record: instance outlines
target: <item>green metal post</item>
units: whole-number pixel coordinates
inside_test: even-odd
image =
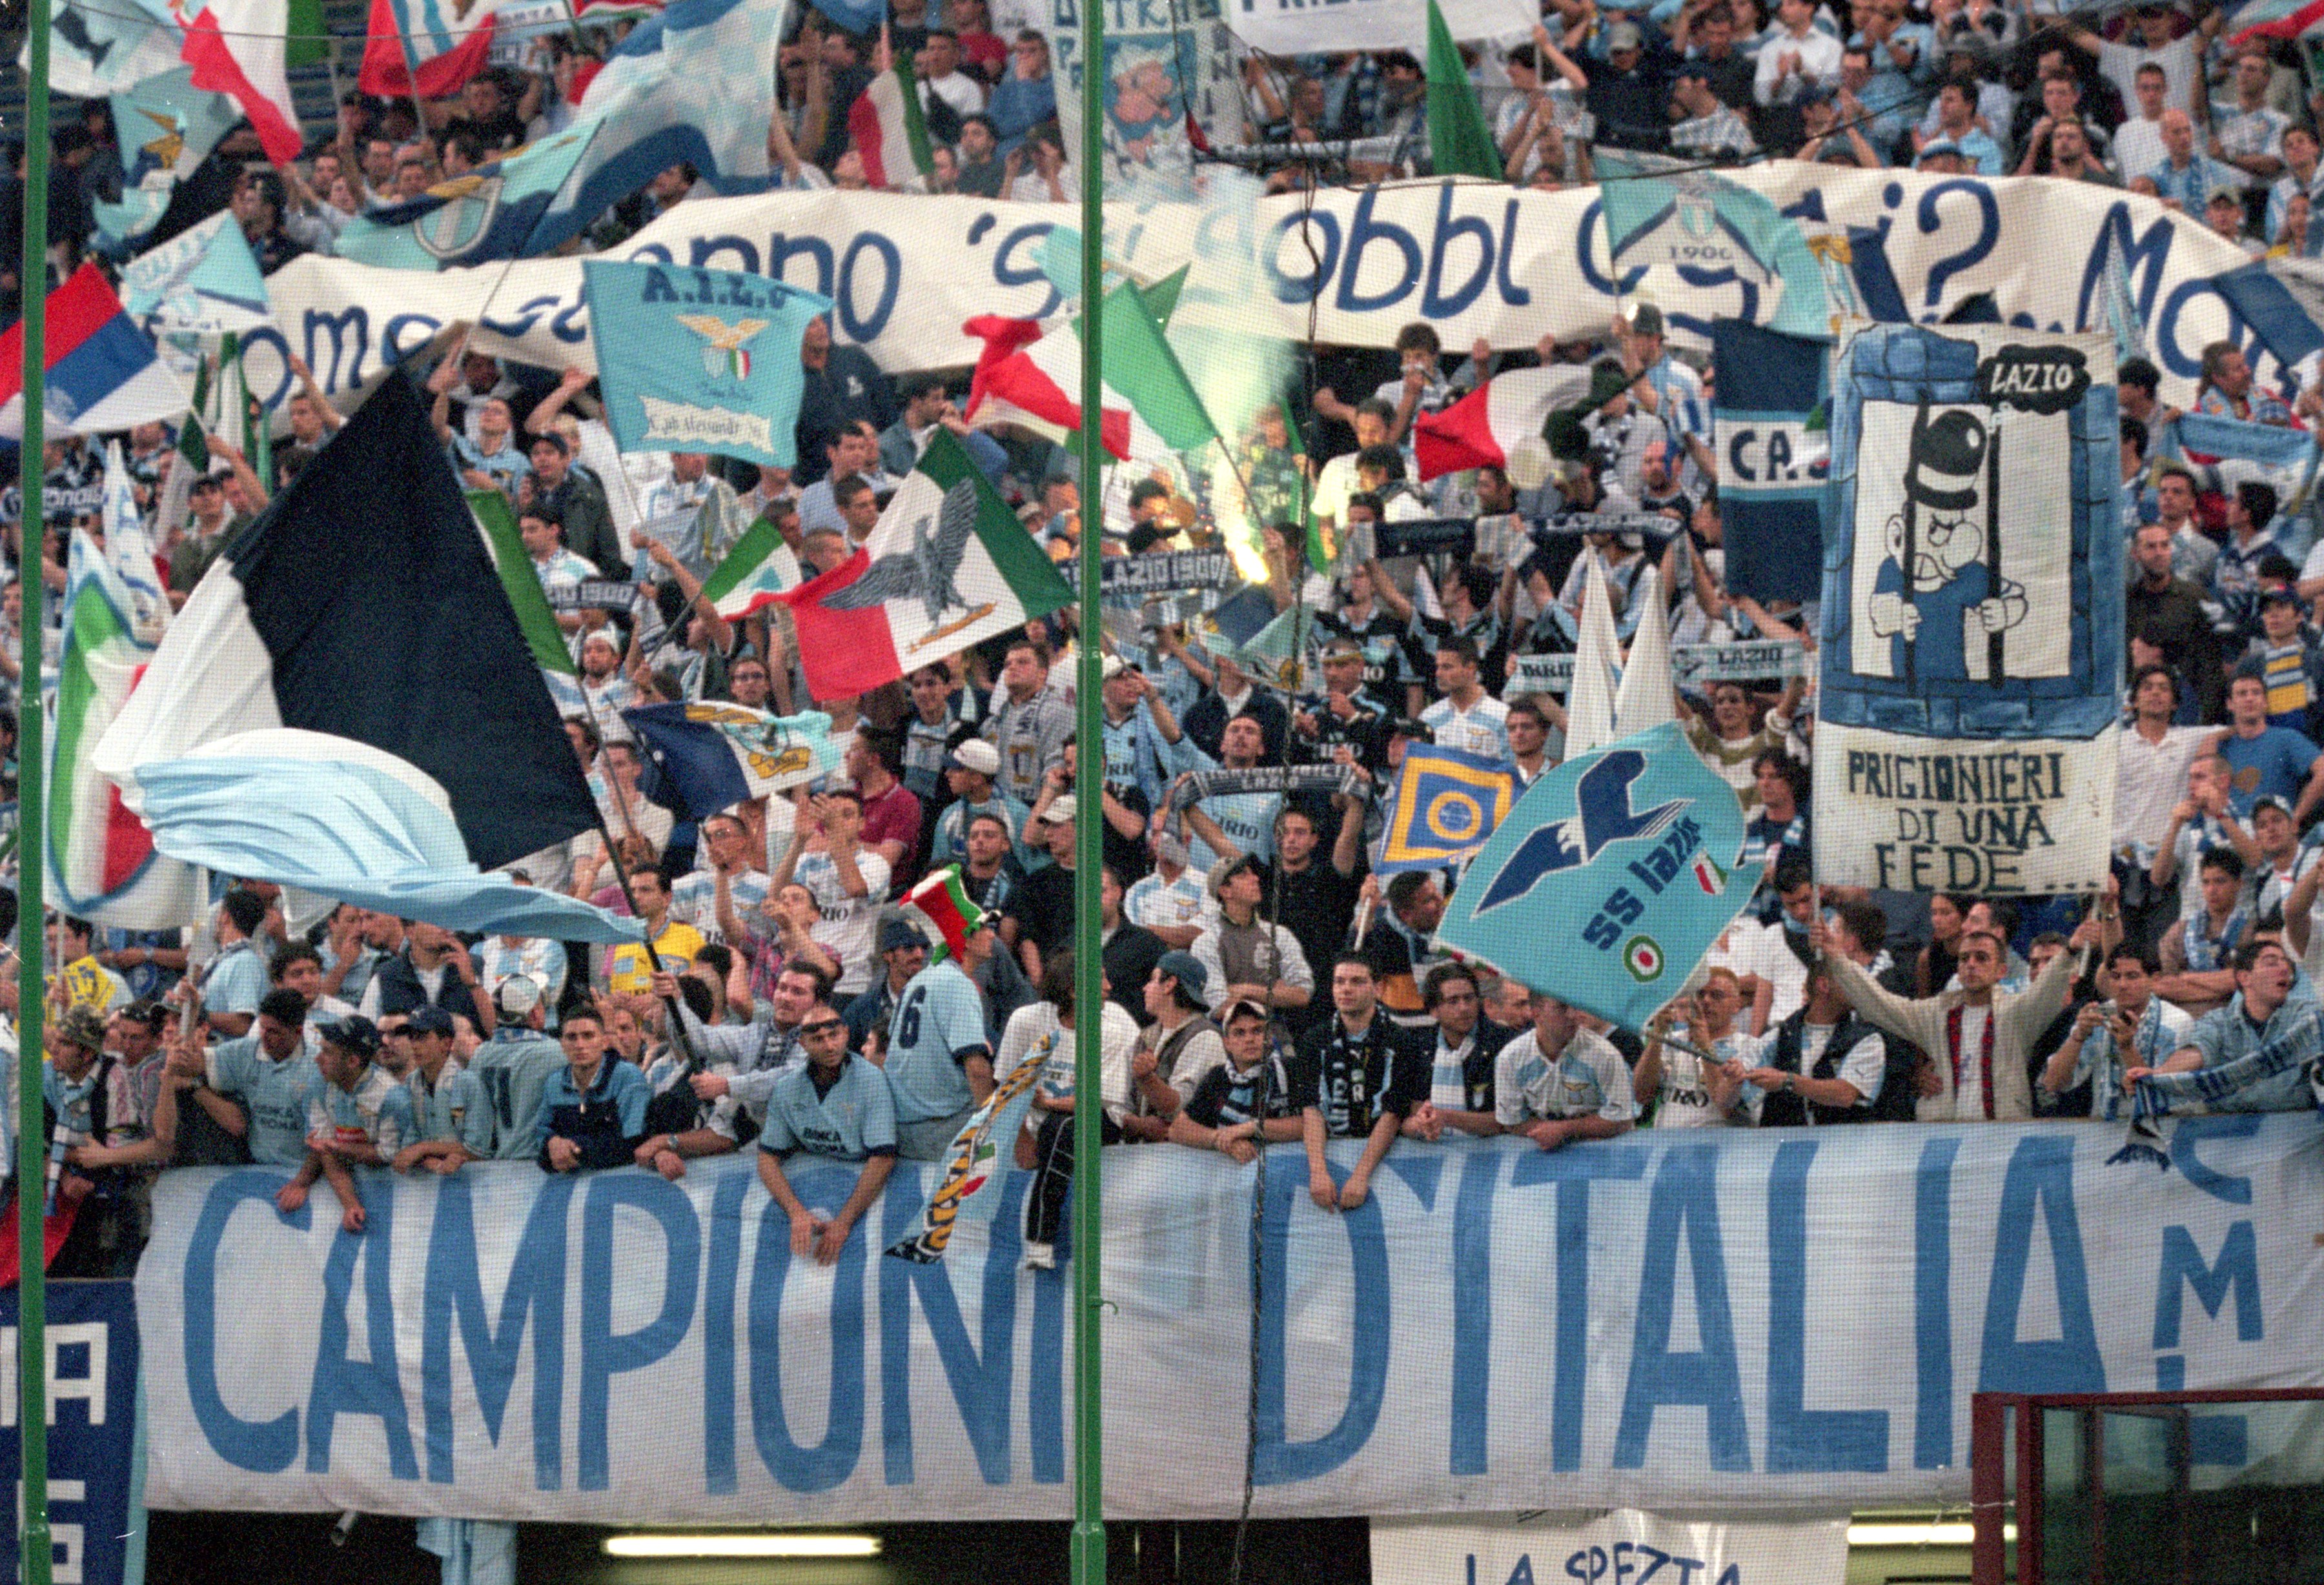
[[[1102,1041],[1103,997],[1101,912],[1102,743],[1100,576],[1102,479],[1102,317],[1103,310],[1103,0],[1082,0],[1082,327],[1079,578],[1079,656],[1076,682],[1075,1085],[1073,1272],[1074,1306],[1074,1519],[1069,1551],[1071,1585],[1101,1585],[1106,1576],[1106,1540],[1102,1514]]]
[[[18,1378],[22,1497],[20,1578],[28,1585],[50,1585],[52,1560],[47,1483],[44,1223],[43,1016],[45,937],[42,895],[44,804],[42,698],[43,591],[42,581],[45,319],[51,15],[49,0],[31,0],[27,9],[26,168],[20,279],[23,333],[20,566],[22,592],[19,735],[19,1112],[17,1139],[20,1295]]]

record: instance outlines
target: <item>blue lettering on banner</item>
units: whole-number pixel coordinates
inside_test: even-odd
[[[117,1585],[127,1577],[128,1543],[143,1518],[132,1511],[141,1344],[134,1286],[126,1281],[53,1281],[46,1287],[47,1396],[47,1458],[50,1527],[56,1580],[78,1580],[88,1585]],[[0,1294],[0,1354],[8,1361],[5,1405],[0,1405],[0,1490],[15,1491],[22,1479],[15,1365],[18,1346],[18,1293],[13,1286]],[[11,1559],[22,1555],[13,1502],[0,1515],[0,1534]],[[14,1564],[0,1566],[0,1577],[16,1579]]]
[[[2172,1142],[2181,1170],[2129,1183],[2101,1165],[2116,1141],[2101,1129],[2043,1124],[1625,1138],[1546,1152],[1508,1138],[1396,1150],[1354,1212],[1312,1207],[1296,1147],[1272,1152],[1254,1228],[1251,1169],[1165,1147],[1108,1150],[1110,1380],[1174,1384],[1167,1413],[1118,1407],[1109,1447],[1141,1474],[1126,1501],[1139,1514],[1229,1511],[1243,1471],[1246,1378],[1257,1421],[1251,1466],[1273,1514],[1526,1505],[1545,1461],[1576,1504],[1615,1504],[1637,1485],[1729,1507],[1964,1490],[1969,1390],[2099,1391],[2109,1378],[2219,1388],[2324,1380],[2324,1343],[2291,1306],[2324,1275],[2282,1159],[2323,1149],[2311,1120],[2201,1119]],[[488,1162],[425,1183],[364,1174],[367,1231],[273,1207],[279,1171],[189,1169],[162,1178],[142,1281],[158,1503],[254,1509],[346,1506],[602,1522],[797,1517],[835,1499],[890,1518],[1055,1516],[1064,1502],[1068,1271],[1019,1271],[1025,1174],[1010,1174],[990,1233],[967,1232],[945,1262],[921,1267],[878,1255],[917,1214],[931,1170],[908,1162],[830,1268],[792,1255],[788,1225],[741,1156],[694,1163],[679,1184],[630,1169],[572,1179]],[[1888,1368],[1831,1375],[1817,1343],[1842,1317],[1852,1334],[1886,1339]],[[791,1181],[811,1205],[844,1200],[854,1168],[799,1159]],[[613,1434],[651,1411],[656,1511],[636,1509],[636,1439]],[[2235,1416],[2212,1415],[2200,1451],[2218,1462],[2256,1441]],[[1822,1216],[1823,1206],[1895,1206],[1910,1221]],[[1361,1147],[1329,1147],[1337,1184]]]

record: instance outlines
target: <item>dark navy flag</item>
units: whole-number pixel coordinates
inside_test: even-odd
[[[285,725],[355,740],[406,761],[442,788],[471,860],[485,869],[503,865],[597,825],[595,805],[420,395],[406,378],[385,380],[311,465],[232,541],[189,600],[96,753],[99,770],[116,780],[232,733]]]
[[[1718,379],[1714,409],[1726,586],[1729,593],[1762,600],[1812,601],[1820,592],[1829,448],[1827,433],[1829,344],[1767,330],[1739,320],[1720,319],[1711,326]]]

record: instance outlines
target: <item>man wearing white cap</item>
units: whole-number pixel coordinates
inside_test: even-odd
[[[1024,829],[1028,806],[995,788],[1001,762],[998,748],[979,737],[961,742],[945,755],[943,764],[945,783],[954,800],[939,814],[930,856],[932,865],[966,862],[968,855],[967,828],[972,818],[988,813],[1001,818],[1014,840]]]

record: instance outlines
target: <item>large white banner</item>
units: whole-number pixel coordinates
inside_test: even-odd
[[[1972,1392],[2290,1387],[2324,1384],[2324,1333],[2313,1322],[2324,1255],[2311,1233],[2324,1175],[2324,1136],[2312,1115],[2181,1121],[2167,1169],[2107,1163],[2122,1136],[2108,1125],[1870,1126],[1792,1131],[1642,1134],[1545,1153],[1519,1139],[1395,1148],[1356,1212],[1318,1211],[1296,1147],[1268,1156],[1256,1254],[1265,1272],[1252,1338],[1253,1166],[1164,1145],[1106,1150],[1106,1492],[1118,1516],[1224,1517],[1240,1502],[1255,1360],[1259,1515],[1510,1512],[1549,1507],[1828,1513],[1850,1504],[1966,1502]],[[787,1523],[1065,1516],[1070,1507],[1069,1271],[1020,1271],[1017,1174],[991,1238],[964,1230],[944,1264],[918,1266],[872,1254],[911,1225],[931,1170],[906,1165],[833,1268],[799,1262],[747,1158],[695,1163],[678,1184],[636,1169],[552,1179],[527,1166],[483,1164],[446,1180],[364,1176],[368,1231],[346,1236],[326,1203],[287,1223],[272,1205],[280,1171],[186,1169],[163,1175],[138,1284],[155,1506],[257,1510],[339,1510],[590,1522]],[[2267,1430],[2228,1409],[2197,1441],[2213,1475],[2281,1451]],[[853,1173],[803,1166],[791,1179],[807,1203],[837,1203]]]
[[[1452,1519],[1378,1519],[1370,1524],[1371,1585],[1502,1585],[1506,1582],[1575,1580],[1589,1585],[1840,1585],[1847,1579],[1849,1516],[1774,1521],[1686,1520],[1624,1507],[1600,1515],[1551,1514]]]
[[[1426,318],[1449,347],[1531,348],[1545,330],[1563,338],[1604,333],[1621,294],[1660,303],[1678,340],[1704,346],[1714,318],[1768,318],[1774,308],[1758,286],[1724,272],[1690,280],[1661,266],[1609,276],[1603,225],[1592,189],[1545,194],[1471,182],[1318,194],[1312,217],[1291,196],[1249,202],[1246,184],[1220,183],[1217,204],[1118,204],[1108,208],[1106,256],[1147,280],[1194,263],[1177,321],[1304,342],[1312,299],[1321,343],[1387,347],[1405,324]],[[1947,178],[1776,162],[1727,174],[1800,215],[1880,230],[1904,300],[1916,318],[1935,320],[1976,292],[1991,292],[2005,318],[2047,329],[2103,325],[2107,257],[2119,246],[2168,401],[2190,404],[2202,346],[2232,328],[2210,278],[2247,261],[2238,249],[2150,198],[2044,180]],[[835,190],[687,201],[616,249],[612,256],[766,273],[835,299],[835,336],[866,347],[890,373],[969,365],[979,349],[962,327],[976,314],[1045,318],[1062,305],[1042,264],[1052,229],[1078,225],[1073,207]],[[276,327],[245,336],[252,389],[272,407],[291,388],[285,354],[303,355],[328,392],[365,385],[451,321],[484,319],[483,345],[546,367],[595,366],[577,258],[421,272],[387,271],[308,254],[268,279]]]
[[[1312,0],[1222,0],[1226,18],[1234,33],[1253,51],[1287,59],[1320,51],[1401,50],[1425,60],[1427,49],[1427,0],[1336,0],[1320,6]],[[1536,8],[1522,0],[1445,0],[1441,8],[1452,36],[1459,41],[1490,39],[1515,41],[1525,38],[1541,19]]]

